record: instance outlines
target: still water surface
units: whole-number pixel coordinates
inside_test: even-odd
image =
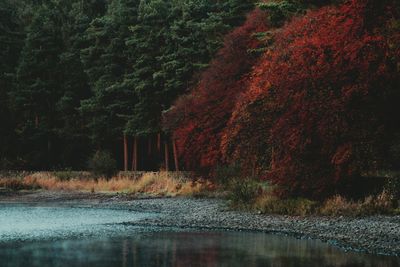
[[[41,266],[67,267],[71,266],[98,266],[102,267],[123,266],[225,266],[243,266],[248,267],[257,266],[292,267],[314,266],[351,267],[365,266],[376,267],[385,267],[400,266],[400,258],[347,252],[315,240],[300,240],[290,237],[259,233],[208,231],[190,231],[177,229],[137,227],[123,224],[158,215],[121,210],[65,207],[37,207],[21,205],[0,205],[0,266],[16,267]]]

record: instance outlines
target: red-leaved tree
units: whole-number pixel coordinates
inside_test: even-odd
[[[326,7],[310,12],[303,17],[294,19],[275,35],[275,43],[255,68],[248,89],[240,97],[223,136],[221,146],[224,157],[231,161],[245,157],[242,162],[251,162],[250,158],[261,160],[267,173],[266,177],[278,185],[279,192],[288,195],[313,197],[317,198],[351,189],[352,182],[366,172],[380,168],[388,167],[386,159],[394,155],[389,155],[390,148],[397,144],[400,131],[400,115],[399,50],[397,45],[400,41],[398,31],[395,25],[399,17],[395,7],[396,1],[351,0],[338,7]]]
[[[260,42],[254,34],[267,31],[266,13],[257,9],[249,14],[244,24],[234,30],[224,38],[224,44],[208,68],[204,71],[198,84],[189,94],[179,98],[172,109],[165,116],[165,124],[172,132],[173,137],[176,141],[179,155],[184,161],[187,169],[208,171],[219,163],[221,158],[220,147],[220,139],[227,122],[231,116],[232,110],[237,97],[246,87],[247,78],[246,74],[250,71],[257,58],[257,54],[249,52],[259,47]]]

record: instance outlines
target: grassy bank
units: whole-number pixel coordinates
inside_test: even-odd
[[[256,182],[253,180],[247,180],[239,179],[230,183],[228,187],[228,196],[231,207],[235,209],[252,210],[259,213],[298,216],[316,215],[329,216],[365,216],[381,214],[384,215],[400,215],[399,200],[385,190],[378,194],[372,195],[356,200],[351,200],[339,195],[336,195],[324,200],[318,201],[302,198],[287,198],[285,199],[279,198],[273,193],[274,189],[267,184],[269,183]]]
[[[200,195],[212,189],[212,184],[204,180],[191,181],[183,173],[161,172],[155,172],[141,173],[133,175],[130,173],[121,173],[110,178],[98,177],[91,176],[90,173],[82,172],[38,172],[25,175],[20,174],[12,176],[0,178],[0,187],[6,188],[10,190],[33,190],[38,189],[60,191],[111,192],[116,192],[132,194],[145,194],[157,196],[191,196]]]
[[[242,210],[250,210],[257,213],[302,216],[312,215],[333,216],[364,216],[380,214],[391,215],[400,214],[399,201],[386,191],[357,200],[351,200],[339,195],[334,196],[323,201],[315,201],[303,198],[280,199],[273,194],[273,188],[265,182],[257,182],[253,179],[244,179],[234,178],[219,180],[215,183],[202,179],[194,180],[189,178],[190,174],[170,172],[121,172],[111,178],[97,177],[89,172],[37,172],[29,173],[25,172],[11,173],[0,175],[0,187],[10,190],[41,190],[64,191],[98,192],[107,193],[123,193],[135,195],[162,196],[202,196],[227,197],[231,208]],[[226,173],[224,177],[230,176]]]
[[[400,214],[400,210],[390,196],[385,192],[383,192],[376,196],[369,196],[363,199],[357,200],[351,200],[339,195],[334,196],[323,201],[314,201],[302,198],[292,199],[280,199],[269,194],[258,196],[250,206],[253,209],[265,213],[271,214],[294,215],[301,216],[312,215],[335,216],[365,216],[381,214],[384,215],[393,215]]]

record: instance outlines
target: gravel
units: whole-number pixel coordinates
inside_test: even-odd
[[[42,191],[38,193],[30,193],[14,195],[0,195],[0,203],[29,202],[49,203],[76,206],[76,205],[118,209],[126,209],[134,211],[158,213],[158,216],[141,219],[130,223],[139,226],[176,227],[185,228],[208,229],[221,229],[237,231],[258,231],[290,235],[300,238],[307,238],[318,239],[347,250],[361,251],[369,253],[400,256],[400,216],[374,216],[359,218],[309,216],[305,217],[255,214],[251,212],[229,210],[225,201],[220,199],[186,198],[181,197],[171,198],[130,199],[125,195],[106,195],[102,194],[46,192]]]

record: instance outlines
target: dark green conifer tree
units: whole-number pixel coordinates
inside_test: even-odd
[[[19,19],[18,8],[14,1],[5,0],[0,2],[0,86],[0,168],[13,168],[15,160],[15,149],[16,141],[14,132],[15,122],[12,110],[10,108],[10,103],[9,94],[15,85],[13,78],[23,40],[23,29],[21,20]]]

